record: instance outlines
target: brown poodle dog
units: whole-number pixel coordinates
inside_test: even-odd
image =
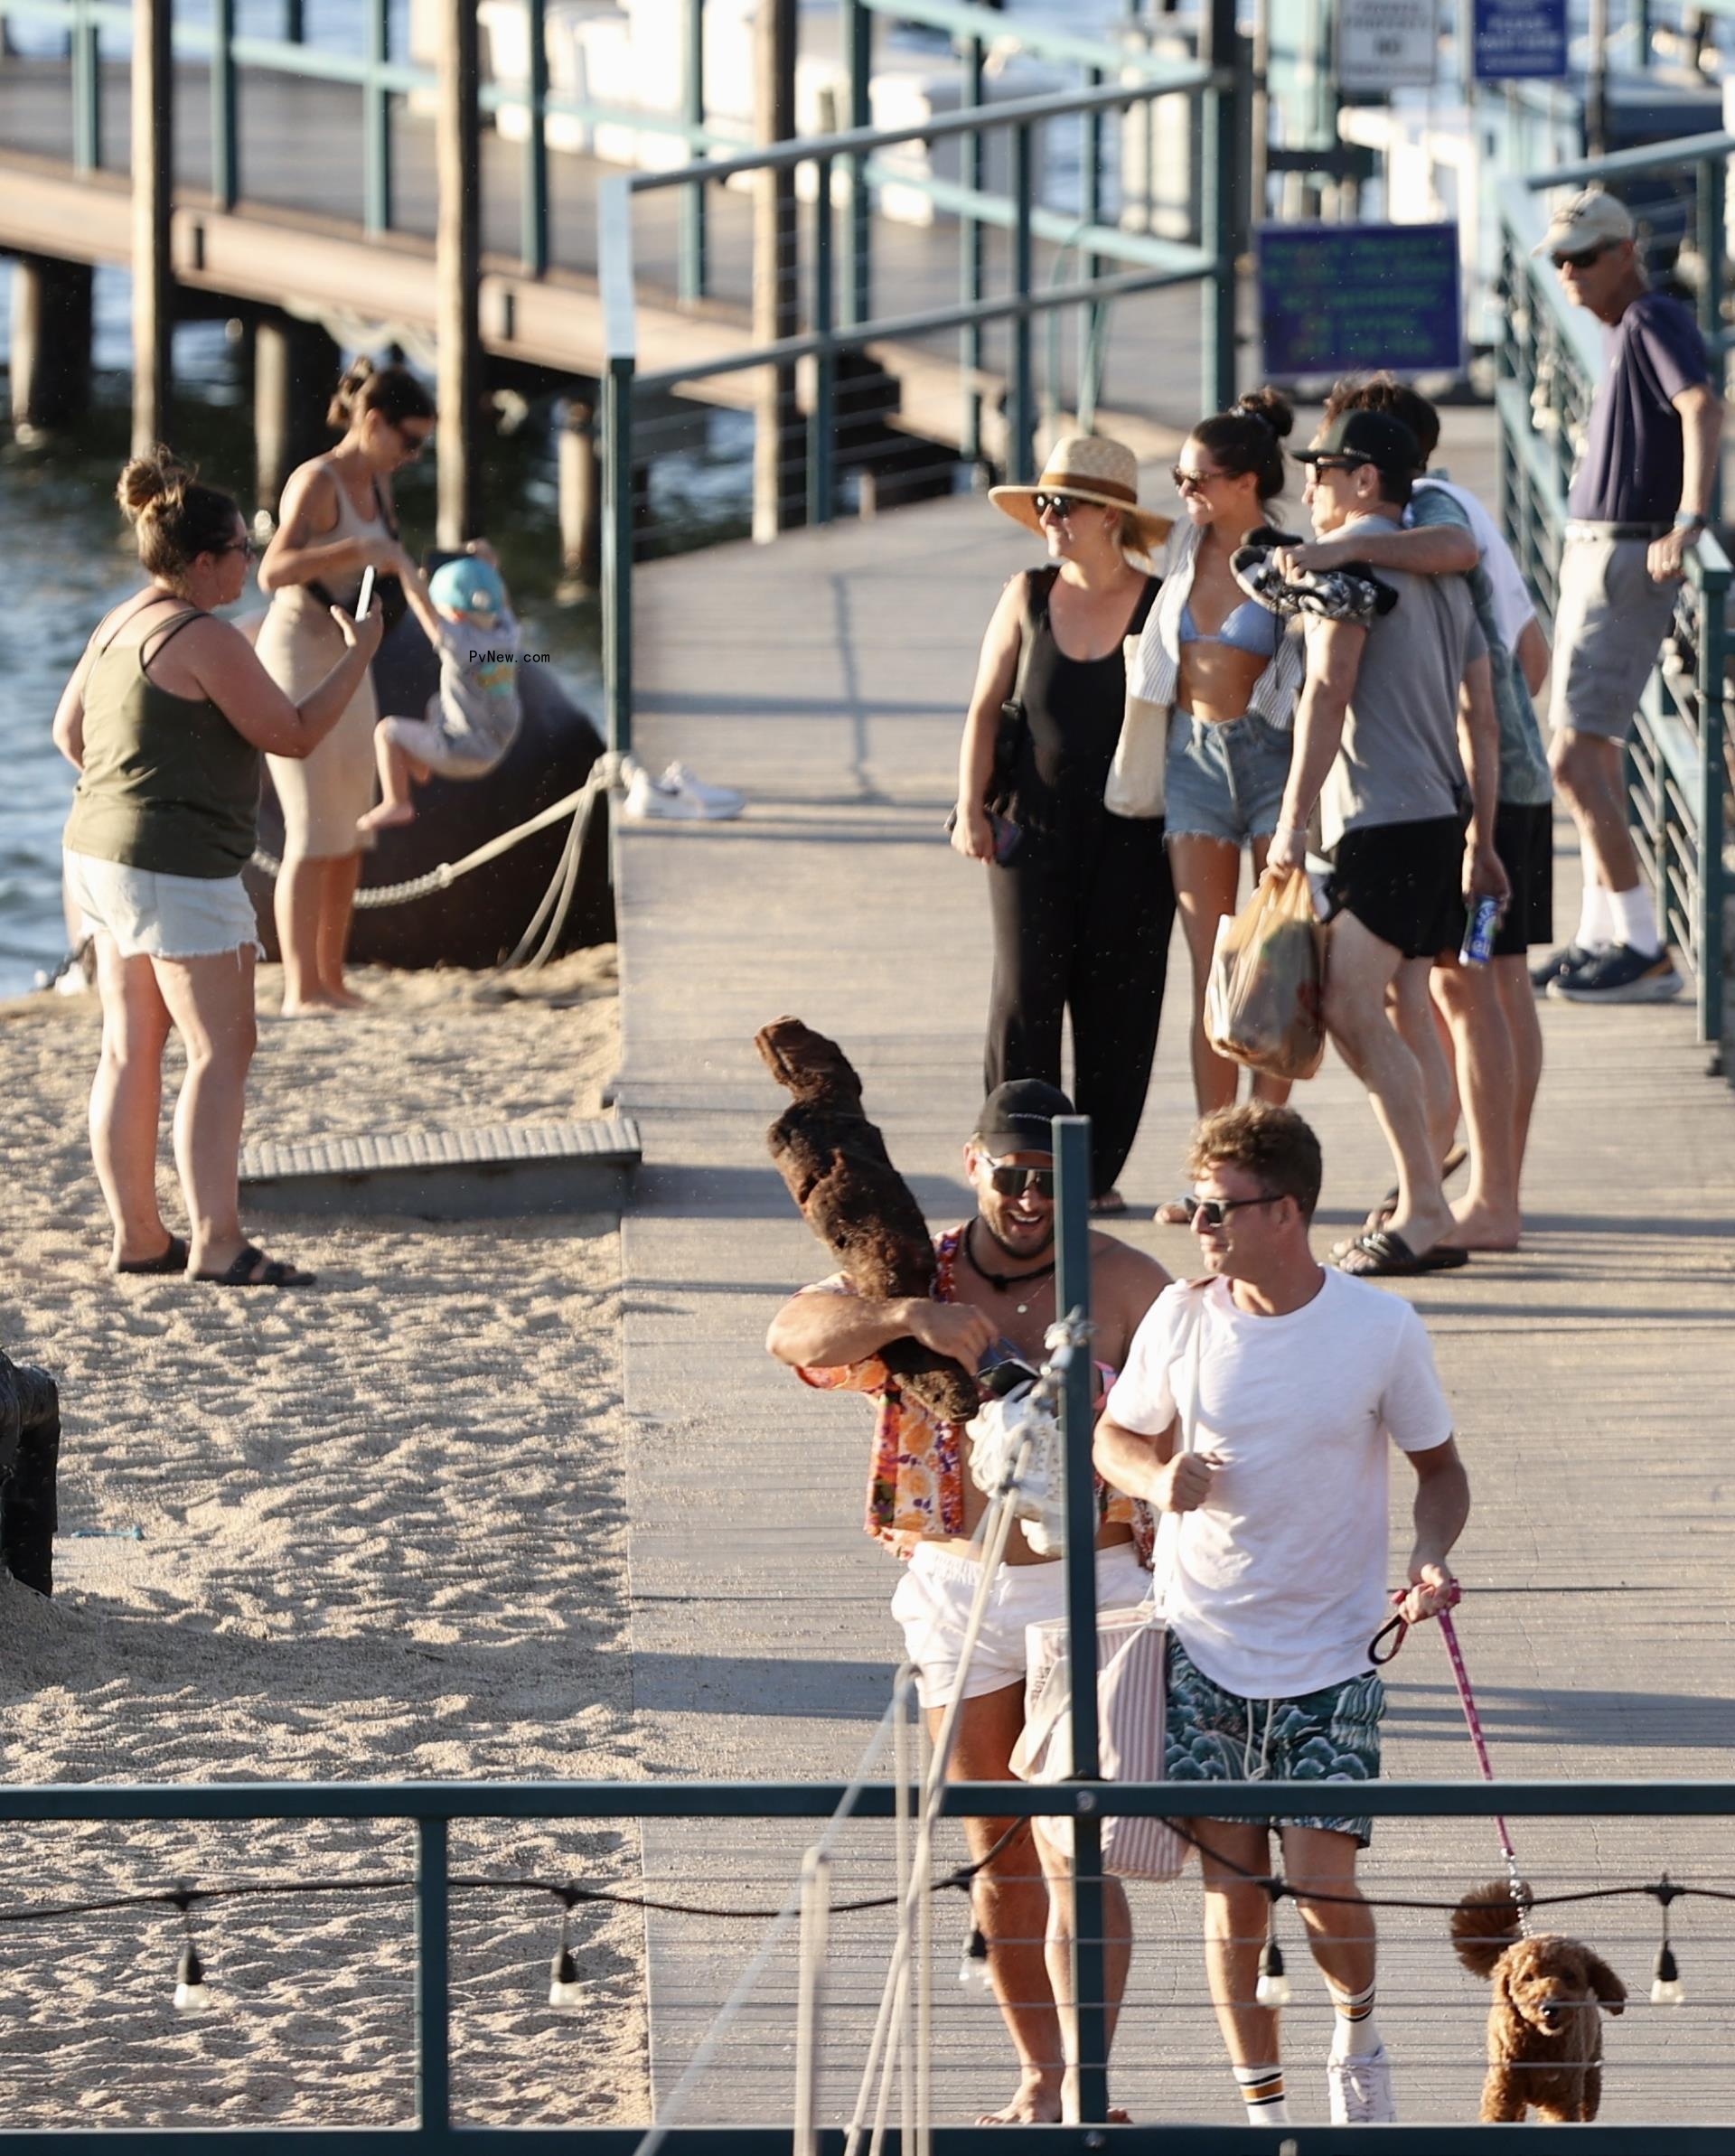
[[[1523,2122],[1529,2108],[1549,2122],[1586,2123],[1597,2118],[1601,2095],[1601,2011],[1621,2014],[1627,1989],[1605,1962],[1581,1942],[1557,1935],[1523,1936],[1511,1888],[1498,1881],[1468,1892],[1451,1917],[1451,1936],[1459,1959],[1472,1973],[1493,1982],[1487,2042],[1489,2065],[1479,2116],[1484,2123]]]

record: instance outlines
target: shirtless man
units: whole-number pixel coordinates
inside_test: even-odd
[[[1074,1112],[1064,1094],[1039,1080],[1016,1080],[989,1094],[963,1151],[965,1174],[978,1203],[973,1219],[935,1238],[938,1270],[933,1299],[868,1300],[837,1275],[793,1296],[771,1324],[768,1351],[811,1385],[873,1394],[878,1406],[866,1530],[908,1562],[892,1602],[933,1730],[959,1682],[961,1645],[981,1573],[978,1533],[988,1502],[970,1477],[965,1429],[937,1422],[888,1382],[879,1351],[907,1335],[972,1368],[1002,1338],[1035,1365],[1055,1313],[1053,1117]],[[1050,1881],[1036,1861],[1045,1853],[1026,1828],[977,1876],[974,1913],[989,1948],[989,1973],[1020,2064],[1020,2084],[1006,2107],[980,2123],[1046,2123],[1076,2117],[1064,2063],[1072,2055],[1070,1897],[1063,1876]],[[962,1701],[948,1771],[953,1780],[1005,1780],[1023,1721],[1027,1625],[1064,1615],[1064,1565],[1034,1552],[1015,1523],[973,1657],[962,1676]],[[1092,1233],[1092,1307],[1098,1361],[1119,1370],[1140,1321],[1168,1280],[1154,1260],[1100,1232]],[[1149,1508],[1099,1486],[1097,1604],[1104,1608],[1144,1599],[1152,1536]],[[1123,1889],[1103,1882],[1110,2014],[1124,1989],[1131,1940]],[[972,1858],[981,1860],[1012,1823],[1005,1818],[966,1821]]]

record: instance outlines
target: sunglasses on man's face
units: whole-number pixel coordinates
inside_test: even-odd
[[[1333,473],[1346,473],[1359,468],[1372,461],[1364,457],[1331,455],[1307,459],[1310,473],[1315,476]]]
[[[1581,273],[1590,269],[1608,249],[1608,243],[1599,243],[1595,246],[1568,253],[1557,253],[1553,258],[1558,268],[1570,268]]]
[[[1230,1214],[1239,1208],[1266,1205],[1279,1201],[1278,1194],[1242,1199],[1226,1199],[1202,1197],[1196,1194],[1189,1194],[1181,1201],[1187,1212],[1187,1224],[1192,1227],[1217,1230],[1224,1226]]]
[[[989,1163],[989,1178],[990,1187],[999,1195],[1005,1196],[1018,1196],[1028,1191],[1043,1201],[1053,1201],[1055,1192],[1055,1172],[1052,1169],[1038,1169]]]
[[[1038,517],[1050,512],[1064,520],[1069,518],[1076,508],[1083,506],[1077,498],[1062,492],[1036,492],[1033,498],[1035,510]]]

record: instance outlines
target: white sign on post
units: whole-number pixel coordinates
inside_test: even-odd
[[[1438,39],[1437,0],[1338,0],[1337,78],[1343,90],[1384,92],[1397,88],[1430,86],[1435,79]]]

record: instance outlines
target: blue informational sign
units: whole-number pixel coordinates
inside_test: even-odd
[[[1567,0],[1474,0],[1473,47],[1475,77],[1478,81],[1564,79],[1567,71]]]
[[[1459,371],[1464,359],[1458,224],[1262,226],[1258,232],[1259,291],[1264,375],[1288,380],[1382,368],[1406,374]]]

